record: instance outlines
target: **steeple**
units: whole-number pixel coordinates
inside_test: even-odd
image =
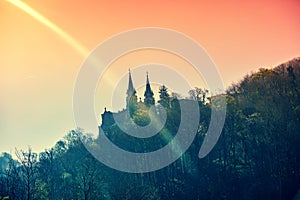
[[[127,92],[127,96],[130,95],[128,96],[135,94],[136,92],[134,88],[132,79],[131,74],[130,68],[129,70],[129,79]]]
[[[126,102],[127,108],[129,105],[136,104],[137,102],[137,100],[136,91],[133,85],[132,77],[131,76],[131,72],[129,68],[129,79],[127,93]]]
[[[146,74],[146,89],[144,95],[145,99],[144,97],[144,103],[149,106],[152,105],[156,104],[155,103],[154,96],[154,94],[152,90],[150,85],[148,71]]]
[[[149,78],[148,71],[146,73],[146,85],[149,85],[150,86]]]

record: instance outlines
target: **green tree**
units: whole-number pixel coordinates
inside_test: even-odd
[[[168,92],[168,88],[164,85],[162,85],[159,89],[159,94],[160,100],[157,102],[159,103],[163,106],[167,108],[171,107],[170,106],[170,96]]]

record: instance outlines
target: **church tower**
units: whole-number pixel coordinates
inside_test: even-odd
[[[129,68],[129,79],[127,92],[126,103],[126,107],[130,109],[132,109],[136,107],[137,101],[136,91],[133,85],[133,83],[130,70]]]
[[[145,99],[144,97],[144,103],[148,106],[154,105],[155,103],[154,94],[151,88],[148,75],[148,71],[147,73],[146,82],[146,89],[144,95]]]

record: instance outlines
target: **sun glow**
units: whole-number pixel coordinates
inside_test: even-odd
[[[78,53],[84,57],[88,56],[89,50],[85,48],[85,47],[55,24],[38,12],[32,8],[27,4],[19,0],[8,0],[6,1],[12,4],[28,14],[41,23],[45,26],[47,27],[57,34],[63,39],[76,50],[77,50]]]
[[[85,58],[88,56],[89,52],[90,51],[86,48],[75,39],[67,33],[64,31],[54,23],[35,10],[27,4],[19,0],[7,0],[7,1],[28,14],[38,21],[42,24],[50,29],[58,35],[81,55]],[[113,85],[114,81],[111,80],[111,77],[113,77],[113,74],[110,74],[109,78],[106,76],[104,76],[104,80],[106,85]],[[96,66],[97,61],[93,61]]]

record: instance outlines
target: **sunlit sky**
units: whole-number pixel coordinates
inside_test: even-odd
[[[31,10],[26,12],[15,4],[21,5],[19,1],[12,2],[1,0],[0,5],[0,145],[0,151],[12,151],[15,147],[25,149],[29,145],[38,152],[51,147],[71,129],[75,127],[73,119],[72,104],[72,94],[75,80],[81,65],[90,51],[111,36],[127,30],[143,27],[160,27],[176,30],[192,38],[204,47],[218,68],[226,87],[230,86],[232,82],[237,82],[246,74],[256,70],[261,67],[273,67],[294,57],[300,56],[300,28],[299,24],[300,14],[300,2],[296,0],[248,1],[189,1],[134,1],[130,1],[36,0],[29,0],[23,1],[40,15],[34,15]],[[110,73],[114,81],[123,77],[129,68],[133,68],[144,63],[158,63],[163,62],[170,65],[177,59],[163,52],[144,51],[126,55],[115,62]],[[178,60],[176,68],[179,72],[183,71],[185,76],[192,80],[192,86],[198,86],[193,72],[188,70],[189,66],[182,61]],[[99,90],[96,99],[96,111],[99,115],[105,106],[100,103],[102,97],[106,98],[106,92]],[[145,73],[133,74],[134,80],[145,79]],[[151,66],[148,70],[151,78]],[[154,68],[152,76],[156,73]]]

